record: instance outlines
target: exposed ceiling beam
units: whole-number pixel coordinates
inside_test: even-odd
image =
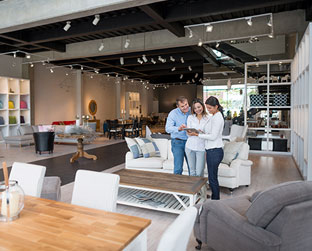
[[[258,61],[258,58],[247,53],[241,50],[234,47],[227,43],[220,43],[219,47],[215,49],[230,57],[242,63],[249,62]]]
[[[206,49],[206,45],[202,45],[204,46],[192,46],[191,48],[204,58],[206,61],[215,66],[220,66],[220,64],[212,54]]]
[[[150,5],[145,5],[140,7],[139,7],[142,11],[152,18],[159,24],[171,32],[178,37],[184,37],[185,35],[185,30],[184,26],[177,22],[171,23],[165,21],[159,10],[157,10],[155,4],[153,7]]]
[[[248,10],[263,8],[274,6],[281,4],[294,3],[303,2],[306,0],[267,0],[257,1],[241,0],[239,1],[227,0],[211,1],[203,0],[192,2],[182,5],[177,5],[173,8],[167,10],[165,21],[170,22],[185,20],[192,18],[192,19],[210,16],[217,15],[223,15],[234,12],[240,12]]]

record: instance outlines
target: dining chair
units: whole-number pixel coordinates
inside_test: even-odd
[[[44,178],[46,171],[46,167],[44,166],[24,163],[16,162],[14,162],[10,173],[9,180],[15,180],[18,182],[19,186],[21,186],[26,196],[27,195],[33,196],[37,197],[40,197],[43,185]]]
[[[119,175],[107,173],[103,173],[94,171],[82,170],[78,170],[76,173],[74,186],[72,199],[71,203],[76,205],[113,212],[116,211],[116,204],[118,192],[119,182],[120,178]]]
[[[193,228],[197,214],[197,209],[194,207],[189,207],[177,217],[174,221],[166,230],[163,234],[157,247],[157,251],[183,251],[187,250],[187,247],[191,233],[193,230]]]
[[[138,125],[137,120],[133,120],[132,123],[131,127],[127,128],[124,129],[124,132],[125,136],[137,137],[137,131]]]

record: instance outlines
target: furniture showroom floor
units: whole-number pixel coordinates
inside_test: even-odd
[[[293,180],[300,180],[302,179],[291,156],[264,155],[250,154],[248,158],[254,162],[252,167],[251,184],[249,187],[241,187],[235,190],[231,196],[228,189],[221,188],[221,199],[227,198],[233,196],[233,197],[246,194],[251,195],[254,191],[262,190],[275,184]],[[169,213],[120,205],[117,205],[117,212],[130,215],[151,219],[152,223],[148,230],[148,250],[156,250],[159,241],[162,234],[170,224],[178,215]],[[11,146],[6,149],[4,144],[0,144],[0,155],[6,157],[0,159],[0,161],[6,160],[9,167],[14,161],[29,162],[76,152],[76,145],[62,145],[56,144],[53,155],[46,154],[38,155],[35,154],[34,146],[26,146],[21,148],[17,146]],[[103,137],[97,139],[94,143],[86,146],[86,150],[106,145],[122,142],[122,140],[109,140]],[[66,185],[62,186],[62,201],[70,203],[73,186],[73,182]],[[196,242],[192,234],[188,247],[188,250],[195,250]],[[103,172],[113,172],[124,168],[125,164],[122,164],[106,170]],[[206,246],[202,246],[202,250],[209,250]],[[211,194],[209,190],[207,194]]]

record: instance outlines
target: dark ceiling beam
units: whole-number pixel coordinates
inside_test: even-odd
[[[305,16],[305,20],[311,22],[312,20],[312,2],[311,0],[307,0],[306,3],[306,9]]]
[[[220,43],[219,47],[215,49],[230,57],[242,63],[257,61],[258,61],[258,58],[247,53],[227,43]]]
[[[212,54],[207,50],[206,45],[202,45],[204,46],[192,46],[191,48],[204,58],[207,62],[217,67],[221,65],[220,64]]]
[[[193,76],[197,73],[202,73],[203,69],[202,66],[198,66],[196,67],[192,67],[192,71],[189,71],[188,68],[183,68],[177,69],[174,71],[169,70],[171,69],[165,70],[156,70],[152,71],[145,75],[149,78],[157,77],[162,76],[178,75],[180,77],[181,74],[193,75]],[[138,75],[137,77],[139,77]]]
[[[121,16],[114,17],[106,19],[98,23],[95,27],[90,21],[80,22],[72,22],[71,28],[67,31],[63,31],[63,25],[53,28],[38,32],[37,30],[25,30],[21,32],[17,32],[5,33],[6,36],[13,38],[19,37],[21,40],[34,43],[41,43],[60,40],[78,37],[95,34],[108,32],[110,31],[119,30],[142,26],[147,25],[151,25],[155,23],[155,21],[144,13],[131,13]]]
[[[171,22],[204,17],[216,15],[225,15],[234,12],[242,12],[248,10],[256,9],[265,8],[278,5],[282,5],[292,3],[304,2],[306,0],[265,0],[259,1],[241,0],[239,1],[227,0],[211,1],[203,0],[198,0],[200,1],[188,2],[183,5],[177,5],[172,8],[168,8],[165,19],[167,22]]]
[[[149,16],[156,21],[157,24],[159,24],[165,28],[178,37],[184,37],[185,35],[185,30],[184,26],[177,22],[171,23],[165,21],[159,10],[157,10],[155,6],[153,7],[150,5],[146,5],[138,7]]]

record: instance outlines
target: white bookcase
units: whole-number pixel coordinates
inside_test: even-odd
[[[312,71],[309,66],[312,65],[312,24],[310,23],[307,28],[297,49],[294,59],[293,58],[291,73],[292,71],[293,91],[293,141],[294,145],[293,154],[294,159],[304,179],[308,180],[312,180],[312,161],[311,157],[312,141],[312,111],[311,107],[312,97]]]
[[[292,150],[291,138],[292,124],[292,99],[291,64],[292,60],[276,60],[272,61],[251,62],[245,64],[245,79],[244,112],[244,124],[248,126],[247,138],[252,150],[266,152],[276,152],[280,153],[291,154]],[[247,78],[251,74],[258,75],[258,78]]]
[[[0,129],[2,130],[4,136],[8,136],[17,135],[17,130],[19,126],[27,125],[31,124],[31,112],[30,101],[30,81],[25,79],[21,79],[5,77],[0,77],[0,100],[2,104],[2,109],[0,106],[0,115],[4,120],[4,124],[0,125]],[[28,108],[21,108],[21,101],[26,102]],[[13,101],[14,105],[14,108],[9,108],[9,101]],[[11,118],[15,117],[17,123],[13,123],[12,118],[10,124],[10,116]],[[21,120],[22,116],[24,119],[24,124]]]

